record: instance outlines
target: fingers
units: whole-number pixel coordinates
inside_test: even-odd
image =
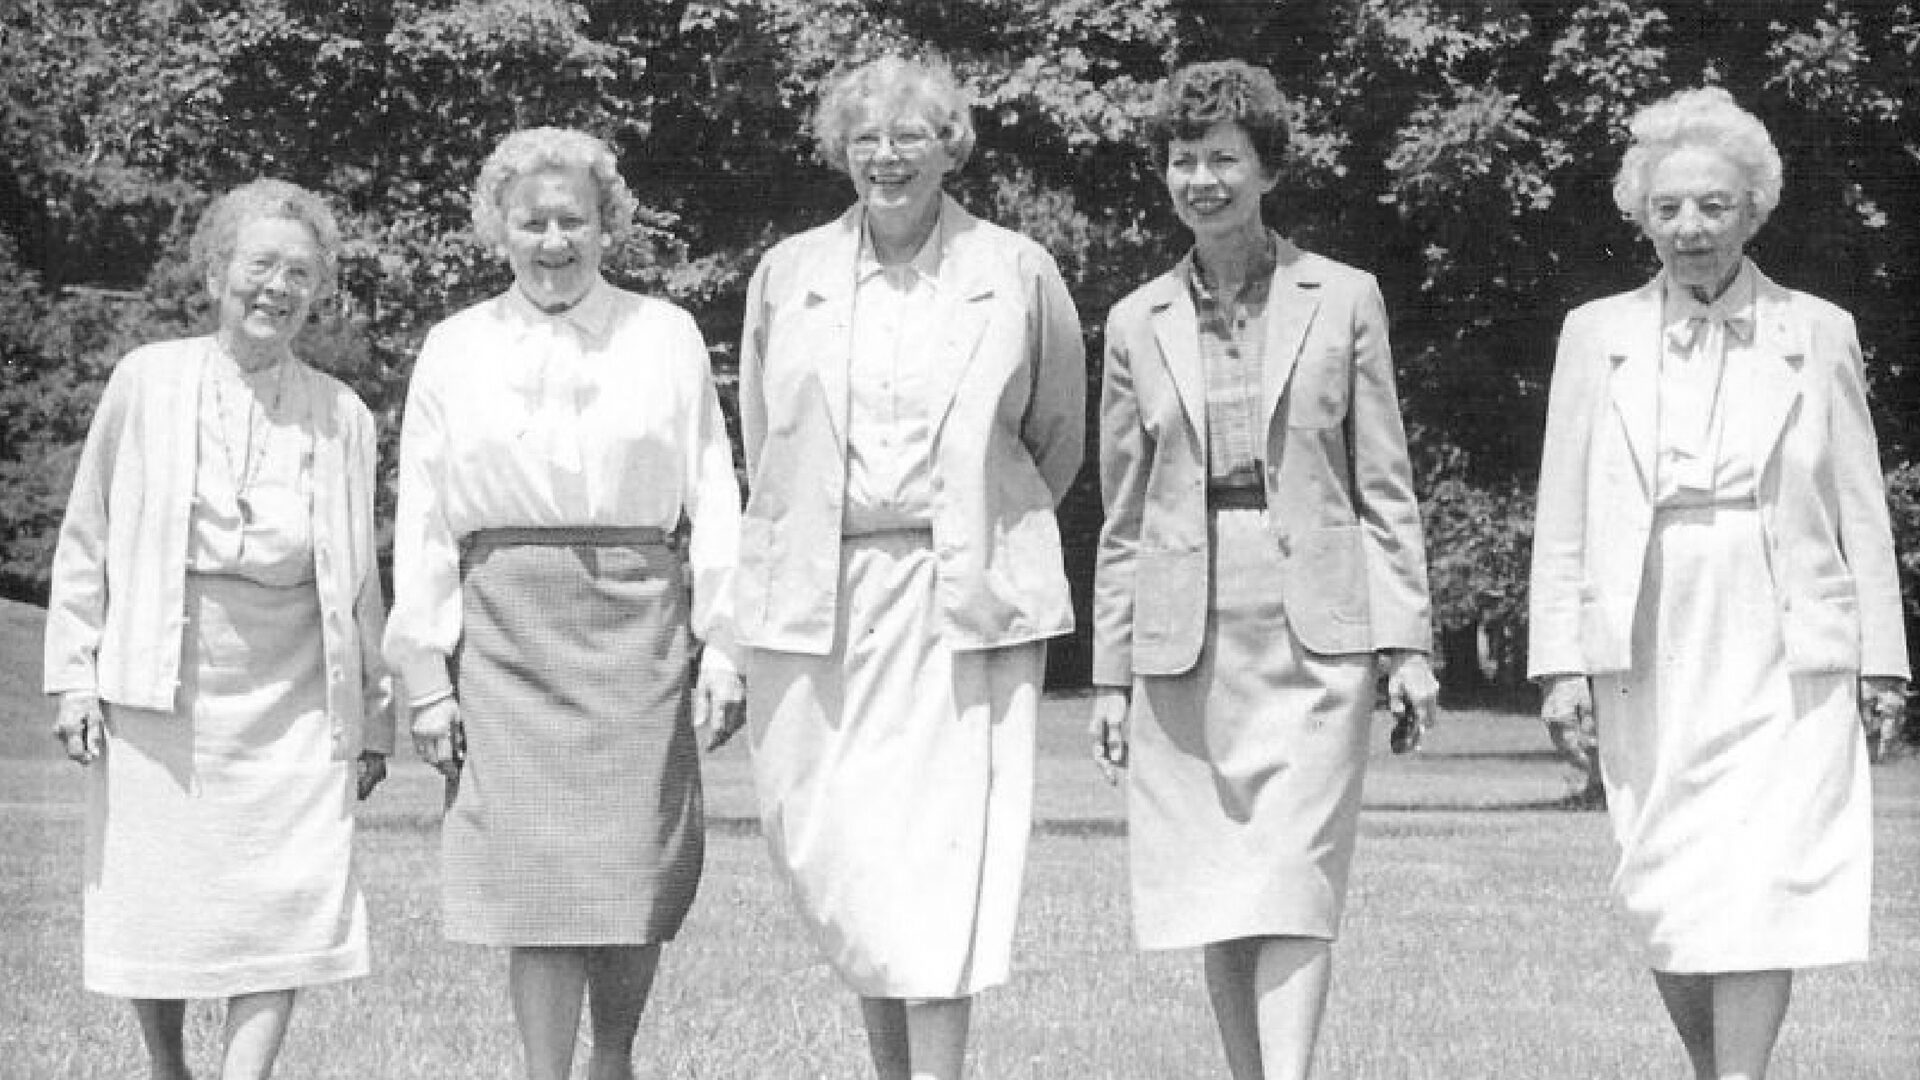
[[[710,715],[717,714],[717,721],[712,729],[706,749],[709,753],[725,745],[745,725],[746,719],[745,701],[724,701],[709,708]]]
[[[385,754],[366,753],[360,757],[356,785],[358,800],[363,801],[370,795],[387,776],[387,766]]]
[[[75,693],[64,696],[56,703],[56,717],[53,727],[53,735],[69,759],[83,766],[89,765],[104,752],[104,715],[98,699],[88,694]]]

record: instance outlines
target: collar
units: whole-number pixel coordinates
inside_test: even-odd
[[[1710,303],[1702,303],[1690,293],[1674,284],[1663,270],[1660,278],[1663,313],[1662,320],[1669,339],[1676,347],[1685,350],[1691,349],[1710,322],[1722,325],[1730,338],[1744,345],[1753,343],[1756,323],[1755,312],[1758,289],[1757,273],[1750,260],[1743,259],[1734,279],[1720,296]]]
[[[946,211],[943,198],[933,228],[914,255],[905,265],[904,269],[928,284],[937,286],[944,253],[949,241],[950,216]],[[864,215],[862,215],[855,264],[855,284],[861,284],[889,269],[878,260]]]
[[[1251,264],[1236,301],[1256,299],[1269,291],[1279,260],[1280,247],[1284,242],[1277,232],[1269,229],[1266,234],[1266,242]],[[1190,248],[1176,268],[1176,272],[1184,278],[1196,304],[1200,306],[1216,305],[1220,302],[1202,264],[1198,261],[1196,248]]]
[[[511,287],[505,295],[505,309],[514,322],[523,328],[558,323],[570,326],[590,340],[603,341],[611,330],[614,318],[614,289],[597,273],[586,294],[573,306],[558,312],[546,312],[535,305],[517,286]]]

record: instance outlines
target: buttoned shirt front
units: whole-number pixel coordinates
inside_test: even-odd
[[[1248,275],[1234,297],[1219,296],[1197,256],[1191,252],[1182,266],[1196,309],[1201,360],[1205,371],[1209,478],[1212,483],[1259,487],[1262,482],[1260,461],[1264,439],[1260,415],[1268,300],[1275,270],[1277,237],[1270,234],[1260,257],[1248,267]]]
[[[933,512],[932,469],[933,398],[938,387],[928,367],[938,353],[926,330],[934,322],[940,295],[941,230],[936,226],[914,257],[905,264],[889,267],[879,261],[865,232],[856,264],[849,376],[847,495],[844,510],[846,536],[930,526]]]

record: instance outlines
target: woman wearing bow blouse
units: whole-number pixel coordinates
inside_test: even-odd
[[[1576,308],[1562,330],[1550,397],[1532,571],[1530,669],[1544,685],[1543,717],[1568,756],[1582,759],[1595,735],[1620,857],[1612,887],[1638,932],[1666,1007],[1701,1080],[1761,1078],[1787,1009],[1794,970],[1866,958],[1871,860],[1870,788],[1862,723],[1874,730],[1898,715],[1907,668],[1899,589],[1854,320],[1839,307],[1772,282],[1742,252],[1781,198],[1781,160],[1762,124],[1718,88],[1679,93],[1638,113],[1614,190],[1617,205],[1650,240],[1662,269],[1648,285]]]

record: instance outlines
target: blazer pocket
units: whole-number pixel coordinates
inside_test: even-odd
[[[1287,568],[1286,612],[1298,639],[1308,650],[1325,656],[1372,651],[1368,574],[1360,525],[1317,528],[1297,534]]]
[[[1814,581],[1810,595],[1793,598],[1780,618],[1790,669],[1799,672],[1857,672],[1861,662],[1859,603],[1855,582],[1849,574],[1825,576]]]
[[[1310,428],[1330,427],[1342,423],[1348,414],[1353,364],[1352,350],[1344,346],[1330,346],[1301,355],[1291,377],[1288,391],[1287,422],[1290,426]]]

